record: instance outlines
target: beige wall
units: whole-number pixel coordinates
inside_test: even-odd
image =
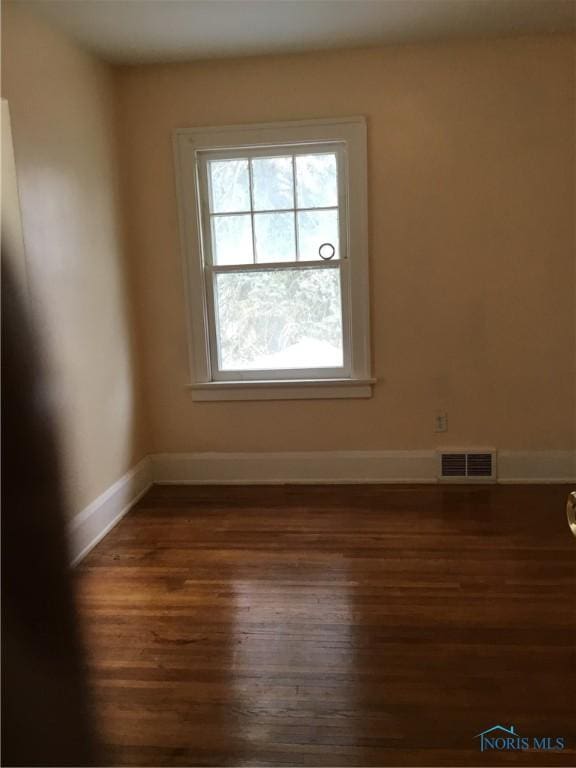
[[[26,297],[28,288],[19,195],[8,101],[2,98],[1,105],[1,211],[1,228],[3,257],[9,256],[9,268],[21,294]]]
[[[118,205],[113,86],[110,70],[11,3],[2,8],[2,96],[8,99],[11,115],[30,292],[42,331],[53,374],[54,391],[60,414],[61,442],[72,515],[105,490],[146,453],[143,416],[138,389]]]
[[[3,95],[10,101],[30,284],[52,357],[62,420],[62,443],[73,512],[86,505],[148,452],[427,448],[437,445],[486,445],[514,449],[565,449],[573,447],[576,414],[574,284],[574,46],[567,36],[377,49],[188,64],[110,69],[11,4],[3,15]],[[370,400],[193,403],[187,389],[186,313],[177,223],[171,133],[177,127],[354,115],[366,115],[369,127],[370,241],[373,361],[378,383]],[[124,274],[114,133],[118,125],[131,279]],[[139,371],[130,307],[134,284],[143,372]],[[435,436],[432,417],[439,408],[448,412],[449,433]]]
[[[123,68],[117,78],[132,263],[137,281],[141,329],[145,343],[145,381],[151,405],[153,451],[366,449],[425,448],[437,444],[494,446],[515,449],[567,449],[574,445],[574,97],[573,40],[567,37],[544,37],[168,65]],[[371,400],[193,403],[187,390],[186,316],[177,225],[171,134],[176,127],[357,115],[367,116],[369,129],[370,241],[373,361],[378,382]],[[433,434],[433,414],[438,408],[448,411],[449,433]]]

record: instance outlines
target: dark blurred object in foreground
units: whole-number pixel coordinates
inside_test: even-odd
[[[88,712],[86,687],[73,603],[71,578],[65,534],[64,504],[46,380],[41,370],[35,339],[27,309],[7,266],[5,249],[3,245],[2,262],[2,644],[2,766],[95,765],[94,743]]]

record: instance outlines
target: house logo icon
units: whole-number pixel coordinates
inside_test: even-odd
[[[480,752],[490,749],[505,750],[516,749],[522,746],[522,741],[516,732],[514,726],[505,727],[501,725],[496,725],[476,735],[475,738],[480,738]]]

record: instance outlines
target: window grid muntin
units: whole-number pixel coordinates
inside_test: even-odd
[[[298,228],[298,220],[296,208],[293,209],[293,223],[294,229],[296,261],[300,261],[299,239]],[[291,154],[292,164],[293,193],[293,203],[295,207],[297,203],[296,188],[296,173],[295,154]],[[338,177],[337,182],[338,184]]]
[[[253,187],[253,172],[251,160],[252,159],[248,158],[248,169],[249,191],[250,212],[251,220],[252,242],[252,263],[256,264],[256,237],[255,233],[254,210]],[[211,221],[213,215],[211,212]]]

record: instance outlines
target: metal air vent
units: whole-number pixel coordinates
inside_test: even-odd
[[[442,481],[463,482],[496,481],[496,451],[492,449],[473,450],[445,449],[438,451],[438,479]]]

